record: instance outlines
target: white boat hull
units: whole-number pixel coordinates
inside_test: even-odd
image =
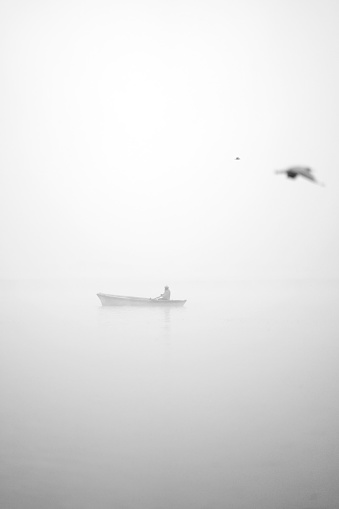
[[[126,296],[121,296],[108,294],[98,293],[97,295],[101,302],[103,306],[146,306],[157,306],[173,307],[183,306],[187,300],[167,300],[147,298],[136,297]]]

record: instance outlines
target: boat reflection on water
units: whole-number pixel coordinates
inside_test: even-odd
[[[172,305],[163,305],[154,303],[154,299],[144,299],[148,301],[151,300],[153,303],[142,303],[132,304],[128,303],[110,304],[104,304],[98,307],[100,320],[108,326],[120,329],[124,331],[134,329],[137,336],[141,330],[143,334],[147,331],[152,334],[159,334],[161,330],[166,332],[167,335],[170,331],[172,318],[185,311],[183,304],[187,301],[178,301],[182,304]],[[99,294],[99,298],[102,301]]]

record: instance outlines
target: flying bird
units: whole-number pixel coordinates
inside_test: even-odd
[[[236,157],[235,160],[240,160],[240,157]]]
[[[276,172],[274,173],[281,174],[286,174],[288,178],[296,179],[295,178],[299,175],[316,183],[320,185],[324,185],[317,180],[312,173],[312,169],[308,167],[295,166],[284,170],[276,170]]]

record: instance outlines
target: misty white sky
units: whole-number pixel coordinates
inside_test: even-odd
[[[0,277],[90,276],[159,278],[165,285],[179,277],[339,277],[339,162],[338,145],[339,123],[339,3],[334,0],[229,0],[131,1],[85,0],[31,1],[3,0],[0,4],[0,228],[1,234]],[[273,171],[294,164],[310,165],[325,188],[302,179],[289,180]]]

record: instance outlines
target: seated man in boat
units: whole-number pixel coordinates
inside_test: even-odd
[[[165,286],[164,293],[162,294],[158,297],[157,296],[157,300],[170,300],[170,296],[171,294],[170,290],[168,286]]]

